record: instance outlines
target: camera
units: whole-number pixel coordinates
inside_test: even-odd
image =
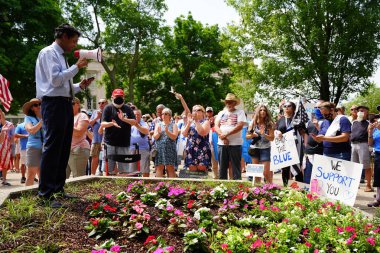
[[[261,136],[259,133],[257,137],[253,137],[250,145],[255,145],[260,139],[261,141]],[[249,132],[252,134],[255,132],[252,130]]]
[[[295,119],[292,121],[292,125],[295,130],[302,131],[306,133],[307,135],[308,133],[308,131],[304,122],[300,122],[302,121],[299,119]]]

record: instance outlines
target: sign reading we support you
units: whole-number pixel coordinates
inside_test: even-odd
[[[295,143],[294,134],[294,130],[288,132],[283,134],[283,138],[281,139],[275,138],[271,143],[271,161],[270,170],[275,170],[279,169],[296,164],[300,164],[297,148]]]
[[[319,155],[315,155],[314,158],[311,180],[311,184],[317,183],[316,190],[318,195],[327,197],[334,200],[338,200],[348,205],[352,206],[354,205],[360,182],[361,173],[364,165],[352,162]]]

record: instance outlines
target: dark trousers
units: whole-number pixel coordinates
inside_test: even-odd
[[[241,178],[241,164],[242,150],[242,146],[240,145],[218,145],[218,151],[219,173],[219,179],[227,179],[229,164],[231,162],[233,174],[233,179],[236,180],[240,180]]]
[[[46,198],[50,197],[55,193],[63,192],[66,178],[66,169],[69,157],[73,130],[73,109],[71,100],[61,97],[44,97],[42,100],[42,106],[41,110],[43,121],[43,128],[45,136],[41,162],[39,188],[39,196]]]
[[[282,168],[282,175],[283,185],[286,186],[288,185],[288,183],[290,176],[291,172],[290,167],[291,166]],[[302,172],[298,166],[299,165],[292,165],[295,169],[297,171],[301,171],[295,176],[295,180],[299,182],[303,182],[303,176]]]

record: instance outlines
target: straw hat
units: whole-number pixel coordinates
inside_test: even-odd
[[[28,115],[29,111],[32,106],[32,105],[36,104],[40,104],[41,102],[42,101],[36,98],[34,98],[32,99],[28,102],[25,103],[22,108],[24,114],[27,115]]]
[[[240,100],[237,96],[232,93],[228,93],[226,96],[225,100],[222,100],[223,102],[228,101],[235,101],[237,106],[238,105],[240,104]]]

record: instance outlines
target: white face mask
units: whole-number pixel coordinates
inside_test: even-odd
[[[359,111],[357,114],[357,120],[359,121],[363,121],[364,119],[364,112]]]

